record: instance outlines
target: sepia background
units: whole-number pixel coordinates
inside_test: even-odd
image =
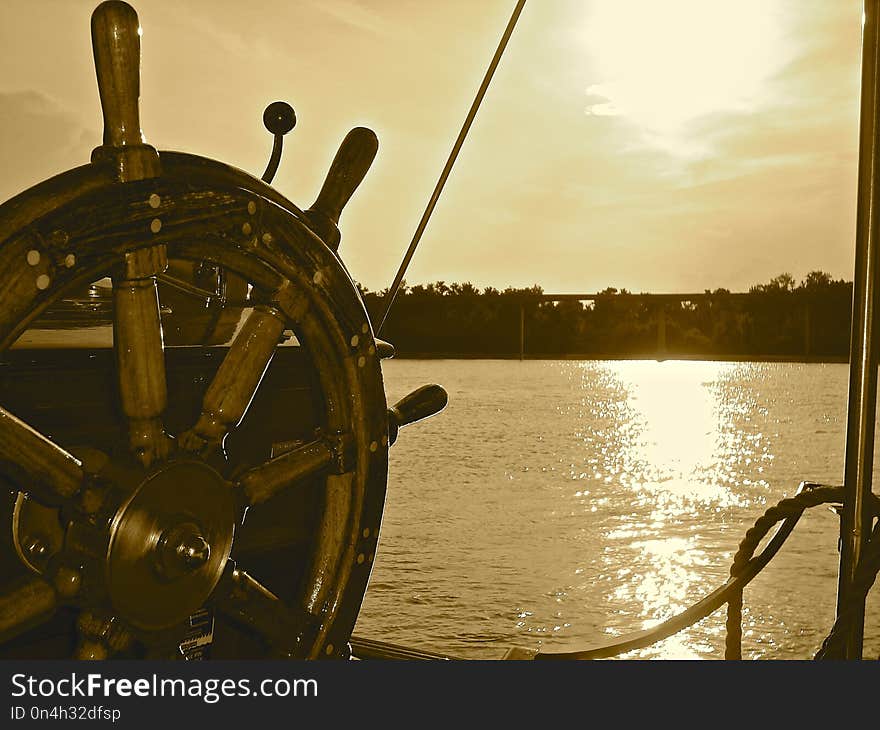
[[[469,281],[480,287],[541,286],[547,291],[595,292],[609,286],[637,291],[743,290],[787,270],[799,281],[812,269],[851,279],[855,205],[861,3],[856,0],[635,1],[543,0],[527,5],[412,267],[409,282]],[[381,148],[369,177],[344,214],[345,262],[358,282],[373,291],[388,286],[514,4],[505,0],[414,2],[410,0],[189,0],[143,0],[136,5],[143,25],[142,124],[147,140],[159,148],[191,151],[255,172],[262,169],[271,141],[260,122],[263,107],[275,98],[290,102],[299,116],[274,185],[294,201],[312,201],[339,141],[352,126],[364,125],[377,131]],[[1,199],[84,160],[100,138],[100,119],[88,30],[93,0],[5,0],[0,7],[0,75]]]
[[[639,292],[743,291],[788,272],[793,285],[820,270],[835,280],[852,279],[855,217],[861,3],[857,0],[663,0],[542,0],[528,3],[408,275],[408,283],[469,282],[478,288],[537,287],[553,292],[597,292],[609,287]],[[691,361],[603,359],[601,351],[592,359],[396,359],[382,365],[390,402],[428,381],[445,385],[451,401],[444,414],[409,430],[392,453],[386,512],[372,580],[356,634],[474,658],[499,658],[509,646],[570,651],[610,636],[646,628],[684,608],[724,581],[737,543],[754,519],[806,479],[839,484],[843,470],[847,367],[840,363]],[[388,287],[512,7],[508,0],[466,1],[354,0],[141,0],[135,4],[142,24],[142,127],[151,145],[217,158],[258,175],[272,143],[261,122],[262,109],[275,98],[290,101],[298,117],[273,186],[299,205],[313,200],[339,142],[354,125],[370,126],[380,137],[379,157],[342,217],[342,255],[353,278],[373,293]],[[87,27],[94,0],[3,0],[0,17],[0,201],[64,169],[83,164],[100,140],[100,115]],[[838,517],[822,509],[806,517],[783,552],[746,593],[744,654],[764,658],[811,657],[834,620]],[[637,657],[696,658],[719,656],[724,642],[722,613]],[[880,650],[880,619],[872,598],[865,654]]]

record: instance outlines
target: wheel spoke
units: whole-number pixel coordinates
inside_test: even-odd
[[[124,277],[114,280],[114,346],[116,353],[121,406],[128,423],[130,449],[145,466],[168,456],[169,442],[164,432],[161,417],[167,405],[167,391],[163,343],[156,276],[163,271],[167,263],[163,245],[133,252],[126,257]]]
[[[215,596],[215,605],[218,611],[232,620],[255,632],[280,654],[286,657],[295,654],[306,633],[312,632],[317,628],[315,617],[304,610],[297,610],[288,606],[280,599],[243,570],[231,569],[223,579]]]
[[[249,524],[237,534],[233,553],[236,557],[249,556],[257,554],[267,554],[301,545],[309,540],[310,536],[296,526],[289,526],[283,516],[279,515],[278,524],[269,526],[259,530],[246,531]],[[252,516],[248,514],[248,520],[252,520]]]
[[[271,361],[286,324],[285,316],[273,306],[259,305],[253,309],[235,338],[205,394],[200,416],[194,427],[180,436],[179,441],[182,447],[192,451],[199,451],[221,443],[226,434],[241,421]]]
[[[58,604],[58,598],[55,589],[43,577],[27,576],[7,586],[0,594],[0,644],[49,619],[54,613]]]
[[[21,479],[22,483],[16,484],[24,491],[33,491],[43,501],[53,504],[73,496],[80,490],[84,476],[81,462],[72,455],[4,409],[0,407],[0,460],[7,462],[19,470],[20,474],[9,474],[14,479]]]
[[[262,504],[248,510],[244,521],[237,530],[234,542],[233,555],[238,558],[256,555],[265,555],[286,550],[301,550],[313,537],[314,527],[312,515],[317,502],[322,500],[323,494],[318,490],[300,491],[289,490],[270,502]]]
[[[335,472],[342,473],[346,470],[346,463],[351,460],[349,455],[351,439],[345,435],[340,435],[330,438],[320,438],[296,448],[247,471],[239,478],[237,485],[243,492],[248,503],[254,505],[263,502],[299,481],[332,467]]]
[[[74,655],[74,659],[85,660],[101,660],[108,659],[114,654],[124,650],[131,645],[133,637],[117,618],[99,616],[83,610],[78,617],[77,626],[79,637]]]

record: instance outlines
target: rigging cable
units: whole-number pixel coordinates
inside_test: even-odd
[[[378,320],[378,325],[375,329],[376,336],[380,333],[398,292],[409,264],[419,243],[453,166],[487,90],[523,8],[527,0],[519,0],[508,23],[460,131],[438,180],[392,284],[383,302],[383,310]]]

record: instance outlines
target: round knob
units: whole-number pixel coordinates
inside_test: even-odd
[[[293,129],[296,123],[296,116],[294,110],[288,103],[281,101],[277,101],[268,105],[264,111],[263,118],[263,122],[268,131],[275,135],[284,135]]]
[[[200,535],[196,534],[192,534],[185,537],[178,545],[176,549],[177,556],[183,565],[192,570],[206,563],[210,557],[210,547],[206,540]]]
[[[158,544],[160,569],[167,579],[175,579],[185,574],[194,572],[207,563],[211,554],[211,549],[209,544],[202,535],[200,530],[195,524],[187,523],[168,529],[160,539]]]

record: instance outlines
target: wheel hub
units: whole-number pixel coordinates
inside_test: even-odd
[[[145,479],[117,512],[111,524],[106,560],[106,576],[108,593],[115,612],[134,626],[146,630],[164,629],[180,623],[202,606],[220,580],[232,547],[235,521],[235,505],[231,485],[211,467],[201,461],[181,461],[169,463]]]

